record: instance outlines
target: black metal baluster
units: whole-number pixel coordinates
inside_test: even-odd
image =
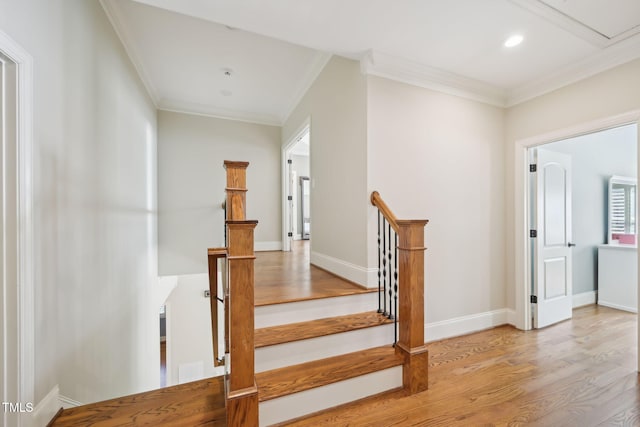
[[[388,314],[386,311],[387,307],[386,300],[387,286],[386,288],[387,283],[387,279],[386,268],[387,264],[386,253],[386,241],[385,224],[387,223],[386,218],[383,221],[382,233],[383,239],[382,249],[383,251],[382,255],[383,269],[382,277],[383,279],[383,307],[382,305],[384,315]]]
[[[382,275],[381,268],[381,246],[380,248],[381,240],[380,232],[381,222],[381,213],[382,212],[378,211],[378,227],[377,232],[378,254],[378,314],[383,312],[381,304],[382,300],[382,296],[381,295],[382,291],[381,286],[382,286],[381,273]]]
[[[388,272],[389,286],[388,295],[389,293],[389,307],[388,318],[393,319],[392,305],[393,301],[392,294],[393,290],[392,281],[392,253],[391,249],[392,241],[392,234],[391,236],[392,231],[391,224],[388,224],[388,258],[389,268]]]
[[[395,313],[394,330],[394,347],[397,342],[398,326],[398,304],[398,258],[397,260],[398,254],[398,236],[399,235],[395,234],[395,252],[394,257],[395,261],[394,276],[394,309]]]

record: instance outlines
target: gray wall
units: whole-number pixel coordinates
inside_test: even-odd
[[[247,171],[247,218],[259,220],[255,233],[256,248],[281,249],[281,171],[280,128],[276,127],[173,112],[158,111],[158,140],[159,266],[160,275],[173,275],[203,273],[207,272],[206,248],[224,246],[224,214],[221,204],[225,198],[226,174],[223,164],[224,160],[250,161]]]
[[[572,158],[572,222],[573,242],[577,245],[573,250],[573,294],[597,290],[597,246],[607,242],[608,214],[608,180],[613,175],[637,177],[637,126],[633,124],[545,145],[541,148],[570,154]]]
[[[35,404],[58,384],[62,395],[81,402],[92,402],[157,387],[159,383],[158,313],[156,240],[156,110],[98,1],[74,0],[0,0],[0,28],[34,57],[34,125],[35,315]]]

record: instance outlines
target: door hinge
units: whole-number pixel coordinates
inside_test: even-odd
[[[292,159],[288,159],[287,162],[288,164],[292,164]]]
[[[537,304],[538,300],[537,301],[537,296],[535,295],[531,295],[530,298],[530,302],[536,304]]]
[[[292,232],[288,232],[288,237],[293,237],[293,233]]]
[[[287,195],[287,200],[290,201],[292,201],[292,197],[290,194],[288,197]]]
[[[529,171],[533,173],[536,172],[537,172],[537,164],[530,164],[529,167]]]
[[[530,232],[530,238],[537,238],[537,230],[533,229],[531,229]]]

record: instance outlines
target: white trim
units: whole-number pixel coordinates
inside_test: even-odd
[[[635,313],[638,313],[638,309],[634,307],[617,304],[604,301],[598,301],[598,305],[599,305],[616,309]]]
[[[281,251],[282,249],[282,242],[280,241],[260,241],[258,242],[254,242],[254,251],[258,252],[261,251]]]
[[[596,304],[597,298],[597,291],[589,291],[573,295],[572,307],[575,308],[582,307],[588,305]]]
[[[520,87],[510,90],[507,97],[505,107],[510,107],[545,94],[613,68],[636,59],[640,57],[640,36],[635,36],[579,61],[560,68],[551,73],[527,83]]]
[[[289,184],[288,164],[287,161],[292,149],[301,135],[308,132],[310,140],[310,150],[312,149],[311,144],[311,117],[307,116],[289,139],[282,141],[281,158],[281,162],[282,216],[282,251],[291,251],[291,243],[288,235],[288,231],[291,227],[290,220],[290,211],[287,197],[290,193]],[[311,154],[309,157],[311,162]]]
[[[59,388],[57,384],[34,408],[33,412],[29,414],[30,418],[28,425],[35,427],[46,426],[53,418],[61,408],[62,406],[59,400]]]
[[[513,251],[515,258],[515,304],[516,308],[515,325],[518,329],[531,330],[531,309],[529,301],[530,277],[530,267],[528,261],[528,229],[526,215],[529,211],[528,190],[528,149],[537,146],[547,143],[591,133],[631,123],[638,123],[640,119],[640,110],[636,110],[627,113],[595,120],[516,141],[514,151],[514,216],[515,234]]]
[[[431,342],[453,337],[464,335],[510,323],[509,320],[510,314],[507,308],[486,312],[425,324],[424,332],[425,342]]]
[[[425,65],[371,50],[360,61],[361,72],[366,75],[373,75],[461,97],[504,108],[506,100],[506,91],[483,82],[431,67]]]
[[[21,402],[33,402],[35,393],[35,311],[34,288],[34,251],[33,230],[34,226],[33,211],[33,58],[4,32],[0,31],[0,51],[16,64],[18,81],[17,94],[17,154],[18,242],[18,318],[16,324],[19,339],[18,356],[20,366],[16,367],[18,371],[19,398]]]
[[[281,126],[282,124],[279,117],[269,114],[254,113],[215,107],[213,106],[189,102],[186,102],[164,98],[158,101],[157,108],[165,111],[195,115],[244,122],[248,123],[275,126]]]
[[[314,265],[352,282],[371,288],[377,286],[377,268],[367,268],[320,253],[312,251],[310,255],[310,262]]]
[[[288,106],[282,115],[281,125],[287,121],[292,113],[301,101],[320,74],[331,59],[333,55],[329,53],[318,51],[315,56],[312,63],[304,77],[299,87]]]
[[[516,311],[512,309],[506,309],[507,311],[507,324],[514,326],[515,326],[516,322]]]
[[[132,38],[129,33],[127,26],[123,24],[122,16],[116,1],[99,0],[112,26],[131,62],[136,70],[152,101],[157,108],[159,101],[159,94],[148,75],[140,58],[131,42]]]
[[[72,399],[66,396],[60,395],[59,395],[58,399],[60,404],[61,404],[64,409],[67,409],[75,407],[81,406],[84,404],[80,402]]]

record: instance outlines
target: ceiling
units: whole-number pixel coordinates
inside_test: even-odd
[[[640,57],[640,0],[326,0],[100,0],[158,108],[277,125],[282,124],[331,56],[338,55],[360,61],[363,72],[435,89],[499,106],[510,106],[623,63]],[[507,48],[502,45],[508,36],[518,33],[525,37],[519,46]]]

